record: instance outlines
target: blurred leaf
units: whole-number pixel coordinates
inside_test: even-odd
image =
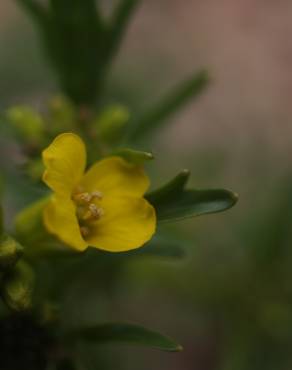
[[[149,330],[143,327],[131,324],[115,323],[106,323],[108,324],[99,325],[94,327],[82,328],[69,333],[69,339],[78,339],[86,341],[103,343],[107,342],[120,343],[125,343],[153,348],[172,352],[181,351],[182,347],[170,339],[157,332]]]
[[[137,118],[134,123],[132,130],[129,134],[129,139],[132,140],[138,139],[152,131],[161,127],[165,124],[167,119],[168,119],[180,109],[184,107],[187,103],[199,95],[207,85],[209,81],[208,75],[206,71],[202,70],[193,77],[182,82],[167,96],[158,101],[154,106],[149,108],[143,116]]]
[[[47,14],[46,9],[41,5],[39,1],[33,0],[16,0],[23,8],[29,12],[32,16],[39,24],[44,24],[42,23],[46,22]]]
[[[223,189],[219,189],[199,190],[195,189],[189,190],[185,190],[185,186],[189,177],[189,172],[184,170],[170,182],[163,187],[151,193],[146,195],[146,198],[155,208],[158,220],[164,222],[194,217],[205,214],[223,211],[231,207],[237,202],[238,196],[233,192]]]
[[[113,58],[116,54],[118,50],[120,43],[123,38],[129,22],[132,15],[134,11],[140,0],[120,0],[119,4],[115,10],[111,20],[111,24],[109,29],[108,34],[106,45],[106,49],[105,54],[104,63],[108,64]]]
[[[134,150],[125,148],[126,149],[121,149],[116,151],[112,153],[112,155],[116,155],[121,157],[125,159],[127,161],[131,163],[136,165],[140,165],[149,160],[153,160],[154,158],[152,153]]]

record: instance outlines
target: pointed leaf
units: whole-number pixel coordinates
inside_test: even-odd
[[[119,323],[108,323],[106,324],[100,325],[93,327],[79,329],[69,333],[69,339],[80,339],[85,341],[105,343],[107,342],[131,344],[148,347],[170,352],[181,351],[182,347],[169,338],[157,332],[145,328],[141,326],[131,324]]]
[[[185,190],[184,188],[189,176],[188,171],[184,171],[163,187],[147,195],[146,198],[155,208],[158,220],[162,222],[170,221],[188,218],[210,213],[214,213],[223,211],[233,206],[237,202],[238,196],[233,192],[223,189],[197,190],[199,189]]]

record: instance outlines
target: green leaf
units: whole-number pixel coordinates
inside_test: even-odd
[[[110,342],[111,343],[122,343],[148,347],[171,352],[181,351],[182,347],[169,338],[159,333],[137,325],[121,323],[108,323],[86,328],[82,328],[69,333],[68,339],[74,340],[79,339],[84,341],[104,343]]]
[[[111,155],[115,155],[119,156],[123,158],[127,161],[131,163],[136,165],[140,165],[149,160],[153,160],[154,158],[153,154],[149,152],[146,152],[134,150],[126,148],[118,150],[111,154]]]
[[[200,190],[196,189],[186,190],[185,186],[189,177],[189,171],[184,170],[171,181],[163,187],[151,193],[146,195],[146,199],[154,206],[157,216],[159,222],[164,222],[188,218],[210,213],[215,213],[220,212],[232,207],[237,202],[238,196],[233,192],[223,189],[218,189]]]
[[[152,108],[150,107],[142,116],[137,118],[133,124],[133,128],[129,135],[129,140],[134,140],[140,138],[151,131],[160,128],[167,120],[169,118],[180,109],[184,107],[187,103],[199,95],[207,85],[209,81],[208,75],[206,71],[202,70],[187,80],[182,82],[170,92],[170,94],[158,101]]]
[[[113,59],[117,52],[122,39],[123,39],[126,30],[129,22],[134,11],[140,0],[120,0],[119,4],[114,11],[109,29],[108,37],[106,47],[104,59],[104,63],[107,64]]]

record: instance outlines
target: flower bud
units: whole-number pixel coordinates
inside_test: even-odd
[[[25,311],[31,309],[32,305],[32,298],[34,283],[34,272],[28,264],[22,260],[20,260],[11,271],[6,274],[3,281],[2,291],[2,295],[4,300],[8,307],[14,311],[20,312]]]
[[[0,241],[0,270],[5,270],[11,268],[17,261],[20,257],[22,253],[23,249],[21,245],[14,239],[8,235],[3,235],[1,236]]]
[[[50,198],[45,197],[29,206],[23,210],[16,216],[15,223],[15,228],[17,237],[20,242],[25,245],[31,248],[40,243],[47,237],[47,233],[44,227],[43,222],[43,210]]]
[[[7,113],[7,116],[12,126],[16,131],[16,132],[20,138],[26,140],[29,144],[38,145],[42,142],[43,137],[44,133],[44,123],[42,118],[40,114],[29,107],[25,106],[16,106],[9,109]]]
[[[60,96],[55,96],[49,103],[49,119],[48,117],[49,122],[48,129],[55,135],[65,131],[70,131],[73,129],[76,122],[76,111],[73,105],[69,100],[64,97]]]
[[[119,105],[115,105],[107,108],[93,121],[92,125],[94,128],[98,137],[106,143],[111,144],[116,143],[121,136],[122,132],[126,125],[129,121],[130,116],[129,111],[124,107]]]

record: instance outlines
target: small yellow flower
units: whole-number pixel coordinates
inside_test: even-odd
[[[70,133],[64,133],[55,138],[51,145],[43,151],[43,161],[46,169],[43,176],[43,181],[52,189],[54,193],[44,211],[44,222],[48,231],[58,237],[61,241],[77,250],[82,251],[89,246],[113,252],[126,251],[140,247],[150,239],[155,232],[156,224],[156,217],[154,208],[143,197],[149,186],[149,180],[141,166],[132,165],[121,158],[115,156],[104,159],[96,163],[85,172],[86,162],[86,151],[84,143],[77,135]]]

